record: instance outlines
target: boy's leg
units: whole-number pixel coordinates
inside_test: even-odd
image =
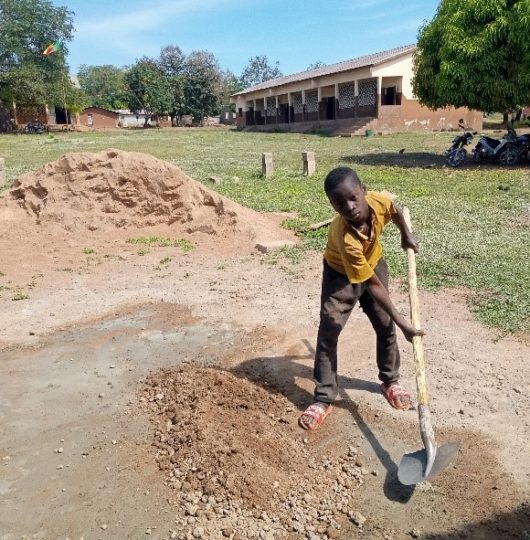
[[[399,379],[400,355],[397,340],[396,327],[390,316],[385,312],[367,291],[365,291],[359,301],[363,310],[368,317],[377,335],[377,349],[376,354],[379,373],[379,379],[383,382],[385,394],[388,397],[386,390],[396,387],[392,392],[395,396],[396,405],[400,408],[410,408],[410,396],[398,386]],[[386,262],[382,258],[375,269],[375,273],[388,291],[388,267]]]
[[[337,348],[338,338],[348,319],[352,309],[359,297],[360,286],[352,286],[346,275],[337,272],[324,263],[321,300],[320,323],[318,333],[314,369],[314,376],[316,384],[315,393],[315,401],[328,404],[334,401],[338,394],[337,379]]]

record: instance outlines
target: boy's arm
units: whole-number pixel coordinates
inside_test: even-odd
[[[404,250],[411,248],[416,253],[418,253],[419,247],[418,242],[415,236],[408,228],[405,222],[403,214],[401,209],[394,203],[394,209],[395,211],[392,215],[392,221],[397,227],[400,231],[401,235],[401,245]]]
[[[393,304],[390,298],[387,290],[375,273],[366,282],[369,293],[392,319],[397,326],[401,329],[405,337],[410,342],[414,336],[422,336],[426,333],[423,330],[414,328],[397,310]]]

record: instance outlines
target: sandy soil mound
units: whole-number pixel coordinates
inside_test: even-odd
[[[68,230],[83,229],[94,230],[133,226],[139,228],[163,224],[175,226],[180,232],[189,233],[201,232],[221,236],[241,234],[262,239],[279,238],[280,228],[265,216],[241,206],[208,189],[185,174],[176,166],[146,154],[111,149],[97,153],[78,153],[68,154],[34,172],[24,174],[17,179],[7,196],[5,212],[19,206],[40,223],[50,222],[59,224]]]
[[[295,427],[298,413],[284,396],[262,388],[229,372],[216,369],[203,368],[180,371],[167,370],[149,377],[140,400],[147,404],[157,427],[153,444],[157,449],[156,459],[161,469],[166,472],[168,485],[174,488],[179,499],[180,515],[176,518],[180,533],[203,534],[208,538],[232,537],[232,531],[238,531],[239,538],[279,538],[291,533],[290,538],[307,538],[324,534],[333,539],[349,520],[362,525],[363,518],[353,508],[353,498],[366,473],[361,467],[356,447],[342,448],[336,456],[324,456],[320,447],[307,444],[309,435]],[[259,536],[264,530],[270,536]]]

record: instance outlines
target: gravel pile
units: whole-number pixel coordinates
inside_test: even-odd
[[[177,516],[171,538],[245,539],[304,538],[313,540],[342,537],[347,526],[362,526],[365,519],[355,508],[355,491],[369,472],[364,469],[356,446],[347,447],[332,458],[320,455],[318,449],[296,425],[298,412],[287,398],[228,372],[212,368],[166,370],[150,377],[143,388],[140,400],[149,411],[155,426],[153,445],[156,450],[155,458],[165,475],[167,484],[175,490]]]

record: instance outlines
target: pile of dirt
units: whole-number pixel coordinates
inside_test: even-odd
[[[298,413],[284,396],[256,385],[229,372],[212,368],[190,368],[183,370],[166,370],[151,376],[142,391],[141,401],[147,405],[156,426],[153,445],[157,448],[156,459],[161,470],[165,471],[168,485],[175,489],[179,538],[262,538],[336,538],[346,526],[362,526],[364,519],[354,508],[354,491],[363,481],[364,471],[355,445],[338,449],[335,456],[323,456],[318,444],[310,444],[309,435],[296,427]]]
[[[241,206],[208,189],[185,174],[177,166],[146,154],[111,149],[96,153],[74,153],[65,155],[56,161],[48,163],[37,171],[24,174],[17,179],[6,198],[6,206],[19,206],[40,223],[50,222],[59,224],[67,230],[84,229],[93,230],[126,227],[141,228],[164,224],[173,226],[180,232],[192,234],[198,232],[221,236],[244,235],[261,239],[284,238],[287,233],[266,216]]]

